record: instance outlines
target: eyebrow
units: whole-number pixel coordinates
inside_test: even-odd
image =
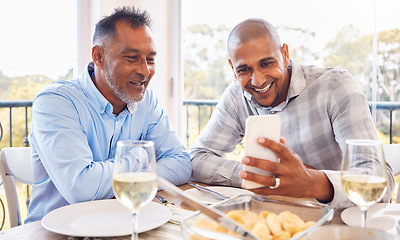
[[[237,68],[235,69],[244,68],[248,67],[248,65],[247,64],[243,64],[235,67]]]
[[[141,53],[141,51],[137,49],[131,48],[126,48],[124,49],[123,49],[122,53],[131,52],[137,53]],[[154,56],[158,53],[156,51],[152,51],[148,54]]]
[[[261,63],[273,60],[274,62],[275,58],[273,57],[265,57],[267,58],[263,58],[259,60],[259,63]],[[237,68],[235,69],[244,68],[248,67],[248,66],[247,64],[243,64],[235,67]]]
[[[267,57],[262,59],[258,62],[264,62],[274,60],[276,59],[273,57]]]

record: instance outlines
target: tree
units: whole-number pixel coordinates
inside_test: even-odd
[[[320,57],[321,53],[314,49],[309,48],[314,45],[315,40],[316,42],[316,33],[306,29],[289,27],[280,25],[276,27],[276,29],[280,35],[282,43],[287,43],[289,50],[289,56],[297,62],[303,64],[316,64]]]
[[[229,29],[222,25],[215,28],[213,28],[205,24],[192,25],[183,31],[183,46],[184,52],[183,56],[184,62],[184,73],[185,95],[185,99],[218,99],[221,95],[227,86],[232,80],[232,76],[230,67],[227,61],[227,53],[225,45],[225,39],[229,33]]]
[[[400,46],[400,29],[389,30],[383,31],[378,34],[378,48],[379,78],[378,78],[381,91],[380,94],[380,99],[389,101],[394,102],[399,102],[400,100]]]

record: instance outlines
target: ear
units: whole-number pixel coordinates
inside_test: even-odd
[[[95,65],[102,70],[103,70],[104,62],[104,52],[102,48],[98,45],[94,45],[92,48],[92,59]]]
[[[231,67],[232,70],[234,75],[235,79],[237,79],[237,77],[235,69],[232,63],[231,59],[228,59],[228,62]]]
[[[284,43],[281,48],[281,53],[284,61],[285,67],[286,69],[289,66],[290,62],[289,54],[288,45]]]

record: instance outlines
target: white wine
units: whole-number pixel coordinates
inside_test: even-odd
[[[157,190],[156,175],[155,173],[143,172],[129,172],[116,175],[113,178],[113,187],[116,198],[126,207],[132,211],[137,211],[143,206],[151,202],[155,195]]]
[[[342,176],[341,180],[343,189],[348,198],[354,203],[361,207],[368,207],[372,205],[381,200],[385,193],[387,188],[387,182],[386,178],[377,176],[373,176],[360,174],[347,174]]]

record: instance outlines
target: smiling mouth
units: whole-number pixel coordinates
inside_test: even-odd
[[[129,83],[133,84],[134,85],[139,86],[144,85],[146,81],[130,81]]]
[[[257,88],[254,88],[255,91],[263,93],[269,90],[272,84],[271,82],[270,84],[265,87],[261,89]]]

